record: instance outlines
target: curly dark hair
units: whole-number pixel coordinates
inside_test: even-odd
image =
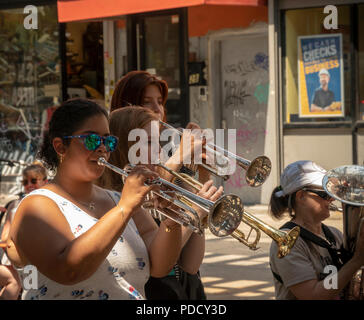
[[[63,137],[71,135],[81,127],[86,120],[96,115],[104,115],[108,120],[108,113],[105,108],[99,105],[95,102],[87,99],[76,98],[74,99],[70,99],[62,103],[54,112],[50,121],[48,131],[44,131],[43,141],[40,149],[38,153],[38,158],[41,159],[46,167],[51,170],[55,170],[59,164],[58,156],[53,147],[52,142],[54,138],[58,137],[62,138],[64,145],[70,145],[70,139],[63,139]]]

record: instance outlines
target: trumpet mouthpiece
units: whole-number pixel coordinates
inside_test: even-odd
[[[106,161],[104,157],[100,157],[97,162],[99,166],[100,165],[101,166],[105,164]]]

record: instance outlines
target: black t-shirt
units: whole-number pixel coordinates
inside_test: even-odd
[[[326,90],[326,91],[321,88],[317,89],[316,89],[312,103],[319,107],[324,108],[330,105],[331,105],[331,103],[335,101],[334,94],[331,90]]]

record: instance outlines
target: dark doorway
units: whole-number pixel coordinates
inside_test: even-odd
[[[160,77],[168,83],[169,90],[167,104],[167,121],[177,127],[184,127],[187,123],[189,119],[188,93],[187,80],[187,44],[188,39],[186,21],[187,23],[187,13],[185,9],[175,10],[144,14],[130,16],[128,20],[128,65],[129,71],[134,70],[145,70]]]

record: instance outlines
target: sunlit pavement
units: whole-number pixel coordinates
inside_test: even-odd
[[[251,299],[257,299],[261,300],[274,299],[273,277],[269,267],[269,248],[272,240],[262,232],[258,246],[259,250],[253,251],[230,236],[222,238],[217,238],[208,231],[206,233],[206,247],[205,256],[200,271],[205,288],[207,299],[226,300]],[[244,207],[247,211],[275,228],[279,228],[287,219],[279,221],[274,220],[267,214],[267,206],[261,205],[257,206]],[[332,212],[330,218],[325,221],[325,224],[336,227],[342,232],[342,217],[340,212]],[[248,232],[249,228],[245,226],[238,229]],[[251,241],[255,236],[254,230],[251,235]]]

